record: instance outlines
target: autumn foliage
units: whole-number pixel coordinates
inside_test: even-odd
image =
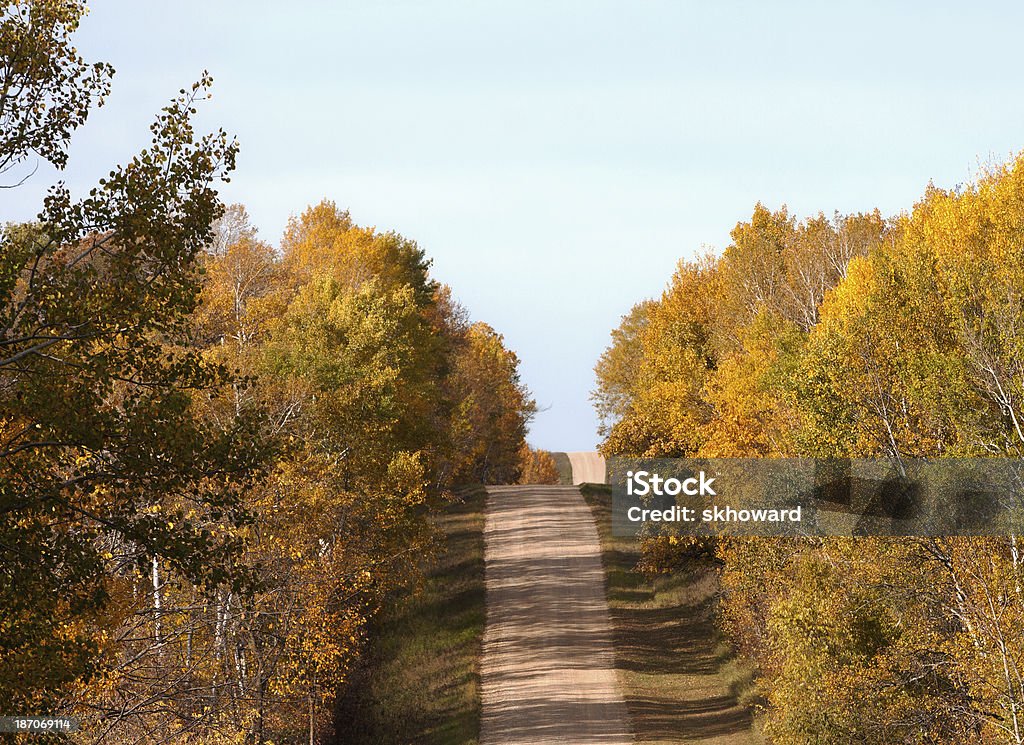
[[[519,484],[541,484],[548,485],[561,483],[556,463],[550,452],[533,448],[524,443],[519,453],[520,467]]]
[[[875,213],[797,220],[786,211],[756,207],[749,221],[738,223],[723,254],[682,262],[660,299],[639,305],[626,317],[599,363],[595,401],[605,423],[605,455],[744,457],[800,456],[825,457],[875,456],[888,458],[898,470],[907,457],[981,456],[1021,457],[1024,445],[1024,167],[1024,157],[984,173],[975,184],[949,191],[930,187],[911,212],[888,220]],[[1016,535],[999,538],[725,539],[712,546],[721,574],[720,620],[741,654],[757,666],[767,734],[774,743],[1024,743],[1024,578]],[[671,568],[694,553],[694,546],[661,539],[646,545],[645,569]]]
[[[435,540],[427,518],[460,482],[516,482],[527,423],[536,409],[518,374],[518,360],[489,325],[471,322],[447,289],[432,278],[424,250],[398,234],[360,226],[330,201],[314,205],[292,219],[278,247],[262,241],[241,206],[223,207],[216,187],[233,169],[237,144],[223,132],[198,137],[190,124],[212,81],[205,76],[157,115],[151,145],[78,200],[61,184],[50,190],[37,221],[0,229],[0,714],[66,714],[84,719],[78,742],[284,743],[320,741],[331,729],[331,705],[359,654],[371,620],[396,587],[414,587]],[[0,30],[5,55],[0,106],[0,176],[14,178],[23,162],[37,156],[63,168],[70,137],[109,90],[110,68],[83,63],[69,42],[84,10],[79,2],[4,2]]]

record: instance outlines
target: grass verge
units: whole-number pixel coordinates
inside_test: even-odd
[[[339,702],[336,715],[336,742],[348,745],[379,745],[383,743],[405,743],[421,745],[470,745],[478,742],[480,713],[479,664],[485,617],[484,555],[483,531],[486,494],[482,487],[465,492],[436,519],[445,543],[419,591],[398,598],[378,619],[361,666]]]
[[[597,523],[606,574],[606,590],[614,627],[617,667],[637,744],[656,745],[699,743],[706,745],[753,745],[763,743],[749,707],[740,702],[743,672],[741,663],[734,659],[714,624],[714,605],[718,587],[716,574],[710,570],[659,576],[652,580],[633,570],[639,557],[639,544],[633,539],[611,536],[611,488],[588,484],[580,487]]]

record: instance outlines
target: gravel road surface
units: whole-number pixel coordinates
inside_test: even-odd
[[[605,460],[598,452],[566,452],[572,468],[572,478],[573,484],[591,483],[600,484],[606,483],[606,465]]]
[[[628,726],[628,715],[615,673],[611,624],[606,600],[599,542],[592,515],[577,487],[568,486],[489,487],[485,533],[487,619],[482,658],[482,745],[625,745],[632,742]]]

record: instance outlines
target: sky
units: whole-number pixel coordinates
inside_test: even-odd
[[[550,450],[591,450],[598,442],[590,400],[595,362],[620,318],[639,300],[660,295],[679,260],[706,249],[723,250],[735,223],[749,217],[756,202],[803,216],[874,210],[893,215],[911,208],[930,181],[943,188],[967,182],[987,163],[1005,161],[1024,148],[1024,80],[1019,53],[1024,4],[947,2],[685,2],[681,0],[598,0],[270,2],[95,0],[75,40],[85,59],[109,61],[117,69],[112,96],[74,137],[69,168],[62,175],[42,166],[22,188],[0,191],[0,221],[32,218],[47,187],[60,177],[79,195],[146,144],[155,112],[208,68],[215,80],[213,99],[201,105],[198,126],[231,131],[241,144],[237,170],[221,191],[224,201],[245,203],[262,238],[276,244],[289,216],[326,197],[351,212],[354,221],[411,237],[432,257],[434,278],[448,284],[473,317],[495,327],[520,357],[522,375],[541,408],[530,430],[531,444]]]

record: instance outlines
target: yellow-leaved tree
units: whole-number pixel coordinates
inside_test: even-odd
[[[635,359],[618,378],[598,366],[598,401],[614,401],[616,421],[603,446],[606,455],[642,455],[883,457],[901,472],[913,457],[1021,456],[1024,389],[1024,157],[983,173],[977,183],[948,192],[930,187],[911,213],[889,221],[874,213],[794,221],[784,209],[773,213],[758,204],[749,223],[739,223],[723,255],[682,266],[662,298],[644,309],[645,324],[636,334],[624,323],[605,359],[624,349],[627,336]],[[765,730],[776,743],[1024,743],[1024,597],[1017,535],[984,538],[730,539],[717,541],[721,621],[737,648],[758,670],[758,688],[765,701]],[[672,568],[687,545],[662,541],[646,545],[648,568]]]

